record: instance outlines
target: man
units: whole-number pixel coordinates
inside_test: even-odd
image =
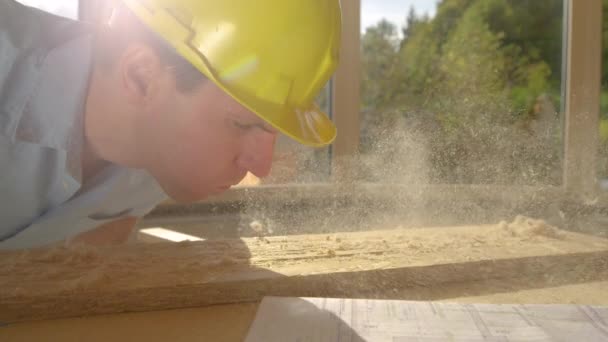
[[[335,128],[329,119],[314,106],[313,100],[335,70],[340,39],[340,9],[338,0],[234,0],[212,1],[188,0],[125,0],[115,4],[103,27],[95,28],[23,6],[11,0],[0,0],[0,249],[27,248],[60,242],[66,239],[102,244],[123,241],[130,233],[137,220],[168,196],[179,202],[192,202],[223,192],[241,180],[248,171],[261,178],[269,174],[276,135],[280,132],[310,146],[324,146],[335,138]]]

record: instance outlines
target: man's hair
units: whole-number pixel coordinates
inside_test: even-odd
[[[185,92],[191,91],[206,80],[205,76],[188,61],[184,58],[166,41],[140,21],[125,5],[116,0],[106,10],[102,19],[102,28],[98,33],[95,53],[98,61],[103,67],[110,67],[115,63],[128,45],[133,42],[139,42],[148,45],[156,52],[163,63],[172,70],[175,77],[178,90]]]

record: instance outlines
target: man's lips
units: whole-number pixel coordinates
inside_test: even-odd
[[[223,190],[225,191],[238,184],[239,183],[233,183],[235,184],[223,185],[218,187],[218,189]]]
[[[217,187],[218,190],[225,191],[229,189],[234,186],[238,185],[244,177],[243,177],[236,181],[232,181],[231,183],[222,185]]]

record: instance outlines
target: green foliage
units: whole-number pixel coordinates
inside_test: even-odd
[[[377,108],[381,108],[392,102],[394,93],[384,91],[392,87],[391,83],[396,83],[392,76],[397,65],[397,29],[395,25],[384,20],[375,27],[369,28],[362,38],[362,66],[363,70],[362,87],[362,101],[363,107],[373,106]]]
[[[362,38],[363,73],[362,77],[363,118],[361,148],[362,152],[373,151],[375,141],[402,122],[409,130],[413,127],[426,137],[432,181],[441,182],[477,183],[482,182],[558,183],[561,151],[560,122],[554,108],[559,102],[561,78],[562,0],[533,1],[519,0],[444,0],[439,2],[435,18],[418,17],[413,9],[409,9],[402,35],[398,37],[396,26],[384,21],[366,31]]]
[[[605,143],[608,142],[608,119],[602,119],[600,122],[600,137],[601,141]]]

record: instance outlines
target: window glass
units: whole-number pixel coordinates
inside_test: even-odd
[[[457,184],[560,185],[562,172],[562,136],[560,106],[562,51],[563,1],[449,0],[439,1],[417,0],[363,0],[361,12],[362,80],[360,151],[362,155],[360,177],[366,181]]]

